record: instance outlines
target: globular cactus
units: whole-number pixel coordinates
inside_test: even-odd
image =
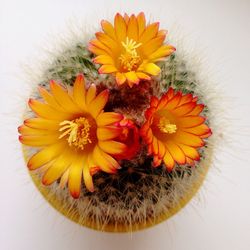
[[[32,177],[39,190],[54,207],[69,218],[80,224],[96,229],[106,231],[132,231],[148,227],[158,223],[170,217],[186,204],[196,192],[202,183],[211,164],[214,150],[213,144],[214,136],[207,138],[211,133],[207,133],[203,138],[206,144],[202,147],[197,147],[200,158],[196,160],[186,160],[184,164],[176,163],[172,169],[161,159],[157,163],[157,157],[148,150],[147,136],[140,131],[136,151],[129,157],[116,157],[121,167],[113,174],[98,171],[93,174],[93,179],[95,191],[91,192],[85,185],[81,185],[81,191],[78,199],[74,199],[69,193],[67,185],[62,186],[60,178],[48,187],[41,184],[44,172],[43,168],[31,172]],[[95,83],[98,94],[107,88],[109,92],[109,97],[103,112],[115,112],[121,114],[133,123],[136,130],[141,131],[147,119],[147,110],[153,105],[152,97],[160,100],[171,89],[173,93],[191,97],[197,105],[201,103],[205,105],[199,116],[207,118],[203,125],[214,129],[214,121],[210,117],[209,99],[202,90],[201,84],[195,73],[195,68],[187,67],[188,63],[178,51],[169,56],[158,64],[161,70],[160,74],[149,79],[141,79],[139,84],[135,84],[131,87],[126,84],[116,85],[116,79],[112,74],[98,75],[98,66],[93,62],[94,56],[87,48],[87,44],[78,42],[68,47],[47,66],[37,83],[37,84],[49,90],[49,81],[52,79],[61,83],[70,91],[78,74],[83,73],[87,87]],[[27,161],[37,151],[34,147],[24,146],[24,154]],[[168,121],[162,127],[170,134],[179,128],[173,127]],[[29,110],[25,112],[25,118],[34,117],[34,113]],[[40,99],[40,95],[36,91],[32,94],[35,99]],[[129,147],[134,147],[134,142]]]

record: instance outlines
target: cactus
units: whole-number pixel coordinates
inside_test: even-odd
[[[68,217],[80,224],[103,231],[132,231],[156,224],[169,217],[183,207],[197,190],[204,178],[211,161],[213,149],[210,143],[200,151],[201,161],[194,166],[187,165],[181,166],[177,165],[172,172],[168,172],[163,164],[157,168],[153,167],[152,157],[147,155],[145,145],[141,142],[143,146],[138,154],[131,160],[121,160],[121,168],[116,174],[112,175],[101,172],[95,175],[94,182],[96,189],[94,193],[89,192],[83,185],[80,198],[76,200],[71,197],[66,188],[60,189],[57,182],[45,188],[40,182],[41,175],[39,171],[31,173],[33,179],[40,190],[49,202]],[[49,78],[55,79],[70,86],[77,73],[83,72],[89,84],[94,81],[99,92],[106,87],[110,89],[110,97],[105,109],[122,113],[133,119],[137,125],[142,125],[142,114],[148,106],[152,95],[161,96],[170,87],[185,93],[192,93],[198,96],[201,101],[205,103],[204,93],[199,92],[197,87],[198,83],[194,73],[186,68],[186,64],[182,57],[176,53],[169,57],[160,64],[161,70],[161,75],[132,88],[126,87],[117,87],[112,76],[98,77],[96,66],[92,63],[93,55],[89,53],[84,44],[77,43],[71,47],[67,48],[62,55],[54,59],[48,67],[39,81],[40,85],[47,86]],[[24,147],[25,159],[35,151],[29,147]],[[202,114],[209,117],[209,107],[206,107]],[[27,111],[25,117],[31,117],[31,113]],[[34,95],[38,97],[36,91]]]

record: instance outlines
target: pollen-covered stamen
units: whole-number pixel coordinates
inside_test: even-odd
[[[91,126],[87,118],[83,117],[81,117],[71,121],[66,120],[60,123],[60,126],[62,126],[59,130],[60,132],[64,132],[60,135],[59,139],[64,138],[62,137],[68,136],[67,140],[70,146],[74,146],[78,148],[83,150],[86,144],[92,143],[92,142],[90,138],[90,130]]]
[[[161,132],[166,133],[167,133],[171,134],[176,133],[177,129],[177,126],[175,124],[171,124],[169,120],[165,117],[161,117],[159,121],[158,128],[159,128]]]
[[[137,50],[135,50],[143,44],[141,43],[136,43],[133,39],[129,39],[127,36],[126,41],[127,42],[122,42],[122,46],[124,47],[125,51],[125,53],[121,54],[119,58],[119,59],[121,62],[122,68],[127,71],[131,71],[136,69],[141,61],[141,59],[139,55],[137,54]]]

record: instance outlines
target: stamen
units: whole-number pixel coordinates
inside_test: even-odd
[[[125,49],[125,53],[121,54],[119,58],[119,59],[121,62],[122,66],[125,71],[130,71],[134,70],[138,67],[141,60],[140,56],[138,55],[136,49],[140,47],[142,44],[143,43],[139,43],[137,44],[133,39],[129,39],[127,36],[126,41],[127,42],[122,42],[122,45]]]
[[[71,121],[65,120],[58,125],[62,126],[59,130],[60,132],[64,132],[59,136],[59,140],[60,139],[68,135],[68,136],[67,140],[70,146],[74,146],[78,148],[83,150],[85,146],[89,143],[93,143],[92,142],[90,138],[90,129],[91,127],[87,118],[83,117],[79,118]]]
[[[162,117],[159,122],[158,126],[161,132],[166,133],[172,134],[176,132],[177,128],[178,127],[174,124],[171,124],[169,120],[165,117]]]

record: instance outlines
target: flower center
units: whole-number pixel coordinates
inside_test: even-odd
[[[159,128],[161,132],[166,133],[172,134],[176,132],[177,128],[178,127],[174,124],[171,124],[169,120],[165,117],[161,117],[159,121],[158,128]]]
[[[92,142],[90,138],[90,130],[91,126],[87,118],[83,117],[81,117],[71,121],[66,120],[60,123],[60,126],[62,126],[59,130],[60,132],[64,132],[60,135],[59,139],[64,138],[62,137],[68,136],[67,140],[70,146],[74,146],[82,150],[83,150],[86,145]]]
[[[137,53],[136,49],[142,45],[141,43],[136,43],[133,39],[129,39],[127,36],[126,41],[127,42],[122,42],[122,46],[124,47],[125,51],[125,53],[121,54],[119,58],[119,59],[121,62],[121,63],[123,70],[127,71],[131,71],[137,69],[141,60],[140,56]]]

